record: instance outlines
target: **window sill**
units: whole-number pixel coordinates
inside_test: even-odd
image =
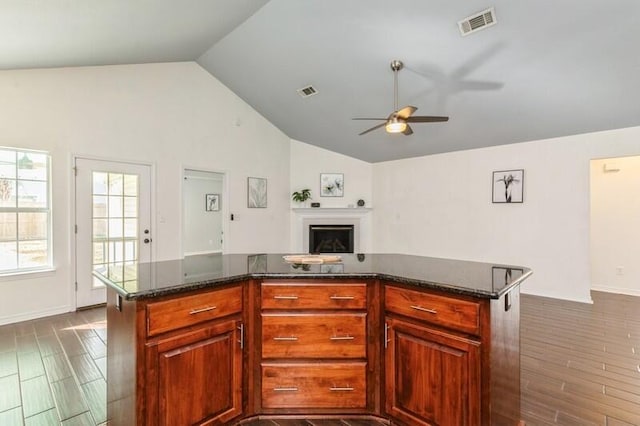
[[[55,275],[56,269],[54,268],[48,268],[46,269],[41,269],[29,271],[20,271],[8,273],[0,273],[0,282],[17,280],[30,279],[36,279]]]

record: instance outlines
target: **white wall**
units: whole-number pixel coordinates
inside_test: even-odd
[[[222,252],[223,224],[223,214],[222,205],[227,203],[223,200],[223,175],[218,173],[189,170],[185,170],[183,185],[183,252],[185,256],[210,253]],[[218,211],[207,211],[205,204],[206,194],[217,194],[219,198]]]
[[[638,261],[640,250],[640,156],[630,157],[592,160],[591,165],[591,263],[592,289],[627,294],[640,295],[640,265]]]
[[[373,208],[373,198],[372,179],[373,165],[369,163],[292,139],[290,150],[291,154],[290,167],[290,193],[307,188],[311,189],[312,201],[321,203],[320,209],[303,212],[294,212],[291,218],[291,250],[295,252],[307,252],[309,247],[305,245],[305,235],[309,223],[322,224],[354,224],[357,229],[356,234],[359,241],[355,241],[356,251],[370,252],[372,250],[373,236],[372,219],[371,212],[355,208],[348,211],[328,210],[321,210],[340,208],[356,207],[358,199],[364,199],[366,208]],[[344,197],[320,197],[320,173],[344,173]],[[291,207],[295,208],[302,207],[299,203],[291,201]]]
[[[640,154],[640,127],[631,128],[416,158],[375,164],[373,184],[376,207],[373,213],[374,230],[374,251],[406,253],[523,265],[533,268],[535,274],[523,284],[523,292],[579,301],[590,301],[589,240],[589,189],[590,159],[597,158]],[[491,204],[491,171],[524,168],[524,204]]]
[[[6,71],[0,71],[0,145],[49,151],[52,155],[55,273],[15,278],[0,278],[0,324],[74,309],[75,301],[71,284],[74,280],[71,256],[72,192],[71,161],[73,155],[146,162],[154,164],[156,188],[156,223],[153,240],[156,260],[181,257],[181,206],[182,170],[187,167],[228,172],[230,210],[238,220],[229,223],[228,252],[248,252],[285,251],[289,248],[290,210],[289,150],[291,140],[193,61],[182,63]],[[269,178],[268,209],[246,209],[246,180],[248,175]]]
[[[306,188],[311,189],[312,201],[321,203],[321,207],[325,208],[344,207],[351,205],[355,206],[359,199],[363,199],[368,207],[372,207],[373,201],[372,192],[372,164],[350,157],[295,140],[291,140],[290,183],[291,189],[290,193]],[[320,197],[320,173],[344,173],[344,197]],[[291,207],[300,207],[298,203],[291,201]]]

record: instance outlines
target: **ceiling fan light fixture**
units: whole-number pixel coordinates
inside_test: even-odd
[[[406,121],[400,120],[396,117],[393,117],[386,122],[385,128],[388,133],[401,133],[405,131],[407,127]]]

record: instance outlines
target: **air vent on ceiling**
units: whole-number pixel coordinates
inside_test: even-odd
[[[496,20],[494,8],[491,8],[475,14],[464,19],[458,22],[459,29],[462,35],[465,36],[480,30],[487,28],[496,24]]]
[[[300,89],[297,89],[298,94],[303,98],[304,98],[317,94],[317,90],[311,85],[306,86]]]

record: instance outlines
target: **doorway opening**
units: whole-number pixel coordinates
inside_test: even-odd
[[[640,296],[640,266],[637,260],[637,255],[640,251],[640,156],[621,157],[591,160],[590,169],[590,245],[591,289],[606,292]]]
[[[226,245],[225,236],[225,223],[223,219],[227,210],[225,183],[225,173],[190,169],[184,169],[183,178],[183,227],[182,250],[183,257],[199,255],[224,253]]]

